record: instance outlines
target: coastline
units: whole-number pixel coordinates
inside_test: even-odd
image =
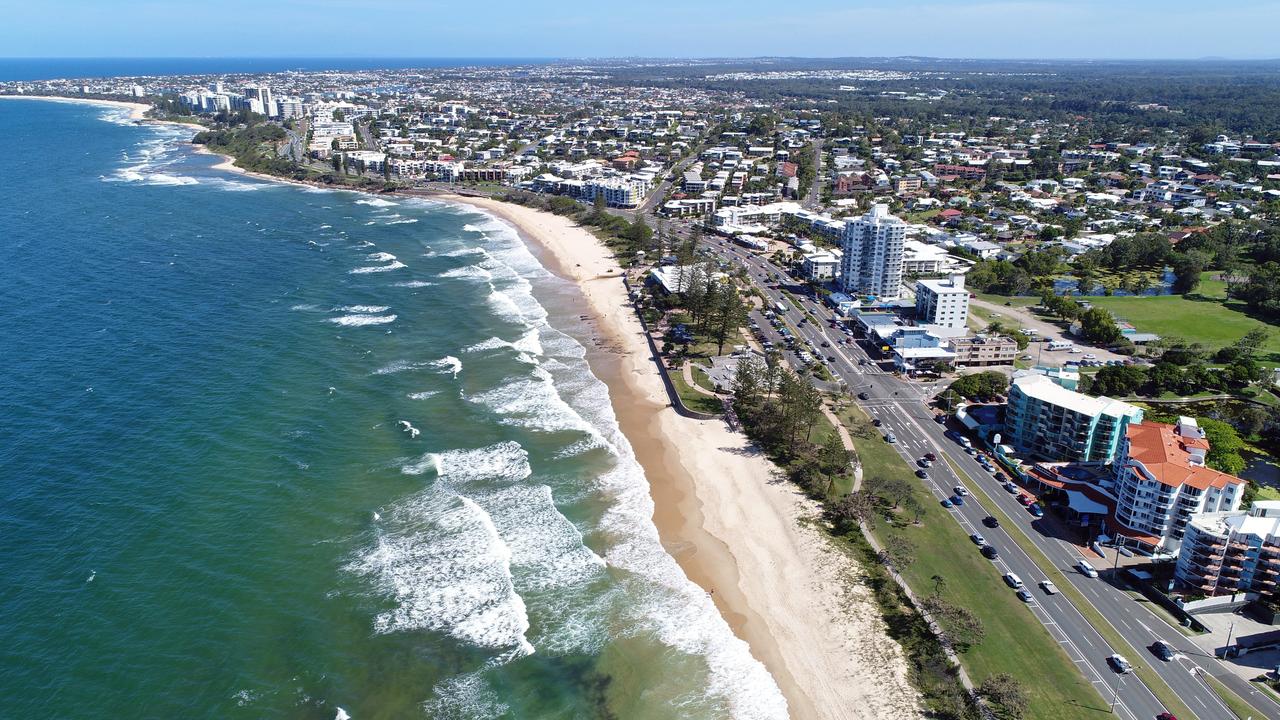
[[[920,717],[918,692],[909,683],[907,663],[899,646],[889,637],[869,590],[858,583],[859,568],[805,521],[817,515],[817,506],[776,475],[776,466],[721,421],[683,418],[673,410],[620,277],[618,263],[596,237],[562,216],[484,198],[439,194],[440,199],[476,208],[512,224],[552,272],[575,283],[585,298],[593,332],[588,359],[593,371],[608,385],[616,416],[647,476],[655,505],[654,520],[664,545],[691,580],[708,592],[735,634],[744,640],[778,683],[794,718]]]
[[[0,100],[5,99],[33,100],[51,102],[58,102],[71,104],[92,105],[126,108],[131,111],[129,119],[137,121],[145,120],[145,113],[153,107],[148,104],[106,99],[75,98],[55,96],[19,95],[0,95]]]

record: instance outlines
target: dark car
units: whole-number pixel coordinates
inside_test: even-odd
[[[931,462],[936,462],[937,458],[935,454],[931,452],[927,452],[923,457]]]
[[[990,528],[995,528],[999,526],[999,522],[997,518],[993,516],[987,516],[982,521],[984,525]]]
[[[922,479],[928,479],[928,473],[923,469],[917,469],[915,472],[916,476]]]
[[[964,506],[964,500],[961,496],[957,495],[953,495],[950,499],[953,505],[958,506]]]
[[[862,392],[858,394],[858,398],[865,401],[869,399],[869,396],[867,392]]]
[[[945,424],[946,420],[946,415],[935,415],[934,420],[939,424]]]
[[[1173,648],[1162,641],[1156,641],[1151,647],[1152,652],[1160,659],[1167,662],[1172,660],[1175,654]]]
[[[980,550],[981,554],[985,557],[992,560],[997,559],[999,556],[998,550],[992,545],[985,545]]]
[[[878,418],[874,418],[872,421],[873,426],[877,427],[881,427],[882,421]]]

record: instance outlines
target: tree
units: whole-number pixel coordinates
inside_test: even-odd
[[[714,310],[715,314],[712,323],[712,335],[717,343],[717,355],[723,355],[723,348],[726,340],[746,322],[747,316],[747,309],[736,287],[729,283],[723,283]]]
[[[1104,366],[1094,375],[1088,386],[1088,393],[1097,396],[1123,397],[1136,393],[1147,381],[1147,374],[1143,368],[1134,366]]]
[[[1175,276],[1170,290],[1175,294],[1184,295],[1191,293],[1199,286],[1201,274],[1205,269],[1204,259],[1197,253],[1178,253],[1173,256],[1171,267]]]
[[[968,399],[989,398],[1002,394],[1007,391],[1009,384],[1009,378],[1001,373],[993,371],[984,371],[959,378],[950,385],[949,390],[960,396]]]
[[[895,476],[887,477],[880,476],[867,480],[866,485],[868,491],[890,503],[894,509],[898,508],[903,501],[912,496],[914,488],[910,482],[900,477]]]
[[[915,561],[915,546],[911,541],[900,535],[891,535],[887,540],[881,553],[881,561],[896,568],[901,569]]]
[[[998,673],[985,678],[977,689],[977,693],[982,697],[1002,711],[1005,717],[1014,718],[1021,718],[1029,706],[1030,698],[1023,684],[1012,675],[1007,673]]]
[[[829,506],[828,515],[832,522],[843,531],[848,531],[870,518],[875,508],[875,500],[865,491],[860,490],[848,494]]]
[[[930,577],[934,587],[933,595],[936,597],[941,595],[944,587],[945,589],[946,583],[945,578],[939,574],[935,574]]]
[[[1092,307],[1082,313],[1079,320],[1082,335],[1087,341],[1102,345],[1109,345],[1117,341],[1121,336],[1121,332],[1110,312],[1102,307]]]
[[[1208,418],[1198,418],[1197,422],[1204,432],[1210,447],[1205,459],[1208,466],[1228,474],[1237,476],[1245,470],[1245,462],[1240,454],[1245,445],[1235,428],[1226,422]]]
[[[1229,295],[1244,301],[1251,309],[1269,317],[1280,317],[1280,263],[1268,262],[1254,268],[1244,283],[1234,284],[1229,287]]]

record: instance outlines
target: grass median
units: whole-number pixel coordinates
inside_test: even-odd
[[[1072,720],[1111,717],[1106,702],[1076,668],[1069,657],[1027,607],[1003,583],[997,569],[981,555],[960,526],[919,481],[908,464],[878,434],[867,438],[854,430],[868,421],[861,409],[852,406],[841,411],[841,419],[850,429],[862,463],[864,480],[880,477],[899,477],[909,481],[922,508],[919,525],[912,522],[914,517],[897,518],[892,522],[876,516],[869,526],[882,544],[894,536],[908,540],[914,547],[914,560],[901,569],[901,574],[919,597],[927,597],[937,592],[946,602],[969,609],[982,623],[985,631],[981,640],[959,655],[962,664],[975,684],[997,673],[1009,673],[1023,682],[1031,700],[1025,718],[1044,720]]]
[[[1033,543],[1020,526],[1013,522],[972,477],[944,454],[949,465],[970,491],[992,515],[996,517],[1009,536],[1045,574],[1046,578],[1053,581],[1061,593],[1068,597],[1089,624],[1094,627],[1108,644],[1119,653],[1129,658],[1139,658],[1145,656],[1126,641],[1120,634],[1065,576],[1059,568]],[[1179,718],[1196,718],[1190,709],[1152,668],[1140,663],[1134,663],[1134,672],[1151,690],[1167,711]]]

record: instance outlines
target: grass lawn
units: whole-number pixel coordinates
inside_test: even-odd
[[[1280,489],[1269,486],[1257,485],[1256,488],[1255,501],[1262,500],[1280,500]]]
[[[1140,331],[1156,333],[1164,337],[1177,337],[1215,349],[1234,343],[1252,329],[1261,327],[1271,333],[1262,350],[1265,360],[1280,360],[1280,328],[1250,317],[1243,312],[1239,303],[1224,303],[1207,298],[1202,300],[1190,299],[1178,296],[1112,297],[1091,297],[1081,298],[1108,310],[1119,319],[1127,320]]]
[[[1031,701],[1026,719],[1070,719],[1111,717],[1104,701],[1024,604],[1003,583],[994,565],[980,555],[967,535],[915,476],[911,468],[878,434],[866,439],[853,432],[865,478],[896,476],[905,479],[917,489],[916,497],[925,509],[919,526],[911,524],[909,517],[893,524],[879,517],[872,524],[872,531],[882,541],[896,535],[908,539],[914,546],[916,559],[902,570],[903,577],[918,595],[925,598],[934,592],[934,575],[944,577],[942,595],[951,603],[969,609],[984,623],[984,638],[959,657],[975,684],[996,673],[1006,672],[1023,679]],[[868,421],[860,408],[852,407],[842,411],[840,417],[853,431]]]
[[[1215,691],[1235,716],[1241,720],[1248,718],[1266,718],[1266,714],[1259,711],[1237,695],[1218,680],[1210,675],[1205,674],[1204,676],[1208,685]]]
[[[1012,307],[1025,308],[1038,305],[1040,301],[1039,297],[1025,296],[1008,296],[985,293],[975,293],[978,299],[1001,306],[1008,302]]]
[[[708,396],[690,387],[685,381],[681,372],[673,369],[669,374],[680,398],[686,407],[693,411],[714,414],[719,414],[723,412],[722,404],[718,398]]]

